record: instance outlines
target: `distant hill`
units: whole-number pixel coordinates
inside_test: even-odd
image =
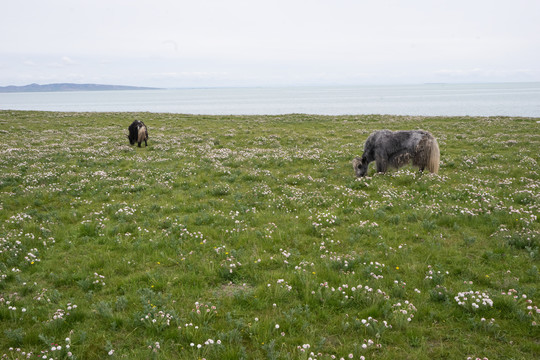
[[[41,85],[35,83],[30,85],[20,86],[10,86],[0,87],[0,93],[29,92],[43,92],[76,91],[100,91],[123,90],[147,90],[156,89],[158,88],[112,85],[88,84],[60,83]]]

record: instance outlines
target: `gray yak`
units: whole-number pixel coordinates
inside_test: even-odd
[[[362,157],[356,157],[352,162],[355,173],[357,177],[362,177],[366,175],[368,171],[368,165],[375,160],[378,173],[384,173],[391,167],[397,169],[408,164],[412,161],[412,165],[419,168],[420,172],[426,169],[432,173],[437,173],[439,169],[440,156],[440,152],[437,140],[429,132],[421,130],[401,131],[380,130],[373,133],[366,140]]]

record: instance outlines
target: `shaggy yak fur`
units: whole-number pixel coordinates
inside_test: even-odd
[[[147,146],[148,134],[147,128],[143,122],[138,120],[136,120],[128,127],[129,133],[128,138],[131,145],[133,145],[137,142],[138,143],[138,147],[141,147],[141,144],[143,140],[145,144],[145,146]]]
[[[421,172],[426,169],[433,173],[437,173],[439,169],[440,153],[437,141],[429,132],[421,130],[405,131],[399,131],[382,130],[372,133],[366,140],[362,157],[356,157],[352,162],[355,173],[357,177],[362,177],[366,175],[368,171],[368,167],[371,162],[376,161],[377,173],[385,173],[389,167],[399,168],[407,164],[412,160],[412,165],[419,168]]]

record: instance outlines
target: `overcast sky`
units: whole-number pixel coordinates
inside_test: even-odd
[[[7,0],[0,3],[0,85],[65,82],[115,84],[170,87],[380,84],[442,82],[540,81],[540,0],[267,0],[46,0]]]

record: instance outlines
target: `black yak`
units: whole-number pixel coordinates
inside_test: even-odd
[[[134,145],[137,141],[138,147],[142,147],[141,146],[142,141],[144,141],[146,147],[147,145],[148,135],[148,131],[146,125],[142,121],[136,120],[128,127],[129,134],[128,138],[131,145]]]
[[[405,131],[399,131],[382,130],[372,133],[366,140],[362,157],[356,157],[352,162],[355,173],[357,177],[362,177],[366,175],[368,171],[368,167],[371,162],[376,161],[377,173],[385,173],[389,166],[397,169],[407,164],[412,160],[412,165],[419,168],[422,171],[427,168],[431,173],[437,173],[439,169],[440,152],[437,140],[429,132],[421,130]]]

